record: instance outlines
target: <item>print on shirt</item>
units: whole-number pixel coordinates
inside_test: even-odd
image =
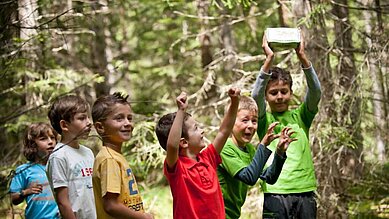
[[[138,191],[137,184],[134,176],[131,169],[130,168],[126,170],[126,171],[128,179],[128,186],[130,194],[128,198],[124,200],[124,204],[128,207],[131,208],[136,211],[144,211],[142,198],[141,197]]]

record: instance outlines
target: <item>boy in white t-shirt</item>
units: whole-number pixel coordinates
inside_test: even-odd
[[[96,214],[93,191],[92,179],[94,156],[91,149],[79,144],[79,140],[86,137],[89,133],[91,129],[91,123],[88,115],[89,107],[88,103],[83,99],[77,96],[69,95],[57,99],[52,105],[49,111],[48,116],[53,127],[61,136],[61,140],[56,146],[48,161],[47,168],[47,174],[50,185],[54,193],[62,218],[75,218],[92,219],[96,218]]]

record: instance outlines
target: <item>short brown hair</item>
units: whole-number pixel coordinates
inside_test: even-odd
[[[241,95],[240,97],[238,109],[238,112],[242,110],[255,111],[257,114],[258,110],[258,107],[255,101],[252,97],[244,95]],[[226,113],[230,106],[231,102],[229,101],[227,105],[225,106],[224,111]]]
[[[24,143],[23,151],[23,155],[25,156],[27,160],[32,162],[36,161],[38,149],[35,140],[41,137],[47,136],[49,131],[52,131],[53,135],[55,136],[57,141],[57,133],[50,125],[46,123],[40,122],[41,123],[32,124],[28,126],[25,132],[23,143]]]
[[[117,103],[130,106],[131,109],[130,103],[127,100],[128,96],[118,92],[115,92],[115,93],[111,95],[107,95],[99,97],[95,102],[92,108],[92,118],[94,123],[104,121],[108,115],[112,112],[112,107]]]
[[[73,120],[75,114],[78,113],[83,113],[88,111],[89,109],[89,105],[85,100],[78,96],[74,95],[66,95],[68,96],[63,96],[55,100],[51,106],[49,111],[48,114],[49,119],[52,126],[59,134],[62,134],[62,130],[60,126],[60,121],[63,120],[70,122]]]
[[[176,112],[174,113],[170,113],[165,115],[161,117],[156,126],[156,127],[155,131],[159,142],[162,148],[166,151],[168,137],[173,123],[176,116]],[[185,113],[182,130],[182,132],[181,136],[185,138],[186,137],[188,136],[187,131],[187,127],[185,127],[185,122],[191,115],[187,113]]]
[[[280,80],[289,85],[290,89],[291,90],[292,90],[292,86],[293,82],[290,72],[284,69],[277,67],[271,67],[269,71],[270,74],[271,72],[271,77],[269,81],[270,82],[274,81],[278,81]]]

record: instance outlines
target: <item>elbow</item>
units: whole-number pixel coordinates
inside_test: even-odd
[[[111,202],[103,202],[103,208],[104,210],[107,214],[112,215],[114,211],[113,205],[111,204],[109,203]]]
[[[13,205],[17,205],[21,203],[22,201],[14,199],[12,199],[12,203]]]
[[[316,89],[315,90],[314,92],[316,93],[318,99],[320,99],[322,95],[321,87],[320,86]]]
[[[256,184],[256,180],[251,179],[247,178],[243,178],[242,180],[241,178],[241,181],[250,186],[254,186]]]
[[[278,177],[273,178],[271,177],[266,177],[262,176],[260,177],[261,179],[262,180],[268,184],[273,185],[277,182]]]
[[[250,186],[254,186],[256,183],[257,182],[249,181],[245,183]]]
[[[259,95],[258,94],[258,93],[253,90],[252,95],[251,93],[251,97],[255,100],[257,100]]]
[[[277,180],[274,180],[270,179],[266,181],[267,184],[274,185],[275,184]]]
[[[103,208],[106,213],[111,216],[115,218],[116,218],[115,215],[117,215],[120,210],[117,208],[118,204],[117,200],[118,196],[114,195],[115,196],[110,196],[109,198],[103,197]]]

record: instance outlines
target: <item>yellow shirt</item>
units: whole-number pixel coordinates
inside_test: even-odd
[[[103,198],[107,192],[119,194],[119,202],[136,211],[144,212],[143,203],[134,175],[123,155],[108,147],[103,147],[96,156],[93,169],[93,175],[92,180],[96,206],[97,218],[107,219],[112,218],[104,211],[103,204]]]

